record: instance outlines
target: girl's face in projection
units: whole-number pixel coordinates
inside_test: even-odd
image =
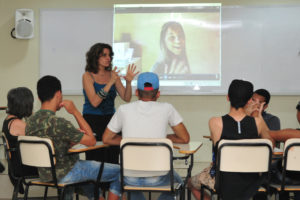
[[[166,32],[165,39],[165,44],[168,50],[174,54],[175,55],[180,55],[182,53],[184,45],[184,41],[183,36],[176,31],[170,28],[168,28]]]

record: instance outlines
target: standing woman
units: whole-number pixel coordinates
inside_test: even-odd
[[[97,141],[102,141],[102,135],[108,123],[115,112],[114,102],[117,92],[123,101],[130,102],[132,94],[131,82],[138,72],[135,73],[136,66],[132,64],[128,66],[126,75],[123,77],[126,81],[126,87],[124,87],[120,79],[117,67],[112,68],[113,51],[110,45],[102,43],[95,43],[86,54],[86,65],[85,72],[83,75],[83,92],[85,100],[83,107],[83,116],[87,122],[88,122],[96,136]],[[86,159],[91,160],[102,161],[112,163],[118,163],[119,147],[116,146],[112,147],[86,152]]]

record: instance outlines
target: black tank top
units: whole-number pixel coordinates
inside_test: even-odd
[[[223,200],[247,200],[253,196],[257,190],[263,179],[258,173],[238,173],[222,172],[220,175],[221,183],[219,189]],[[214,145],[214,152],[217,156],[217,149],[219,141],[223,139],[237,140],[238,139],[254,139],[259,137],[257,128],[256,123],[254,118],[249,116],[245,116],[241,121],[235,121],[231,116],[227,114],[228,115],[222,116],[223,127],[220,140]]]
[[[214,148],[215,159],[217,156],[218,145],[220,141],[220,140],[225,139],[233,140],[244,139],[255,139],[259,137],[258,134],[256,123],[254,118],[249,116],[245,116],[241,121],[235,121],[229,114],[222,116],[222,119],[223,127],[220,139],[216,144]],[[215,160],[213,160],[214,164],[215,166]]]
[[[31,176],[38,177],[38,173],[37,168],[33,167],[25,166],[21,164],[20,159],[16,151],[11,151],[11,165],[8,170],[11,171],[8,173],[13,173],[13,175],[17,177],[21,176],[21,170],[24,176]],[[2,131],[5,135],[8,141],[9,148],[11,148],[12,149],[17,147],[18,137],[19,136],[15,136],[10,133],[10,128],[13,121],[14,120],[19,118],[16,117],[11,117],[13,118],[6,119],[4,120],[2,128]],[[10,177],[11,182],[14,184],[16,184],[16,180],[15,180]]]
[[[5,119],[3,123],[2,131],[5,135],[8,141],[10,149],[11,148],[16,148],[17,144],[17,139],[18,137],[11,134],[10,132],[10,128],[13,121],[14,120],[19,118],[16,117],[11,117],[13,118]]]

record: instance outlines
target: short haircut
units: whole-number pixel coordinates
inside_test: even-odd
[[[265,105],[268,105],[269,102],[271,97],[269,92],[265,89],[259,89],[253,92],[259,95],[264,97],[265,99]]]
[[[21,119],[24,117],[28,117],[32,114],[34,98],[32,93],[31,90],[25,87],[19,87],[10,90],[7,95],[7,111],[5,111],[9,114],[17,116],[20,120]]]
[[[138,94],[140,98],[146,98],[153,99],[155,98],[157,94],[159,89],[149,90],[144,90],[138,89]],[[152,84],[147,82],[144,85],[144,87],[152,87]]]
[[[114,53],[113,52],[112,48],[109,44],[101,43],[97,43],[93,45],[86,54],[86,64],[85,71],[96,73],[98,73],[99,68],[99,59],[102,54],[104,50],[104,49],[108,49],[110,52],[110,56],[109,54],[112,63]],[[111,70],[111,65],[110,68]]]
[[[37,90],[38,96],[41,102],[43,103],[43,102],[51,100],[54,96],[57,91],[61,91],[61,83],[59,79],[53,76],[48,75],[43,77],[38,81],[37,86]]]
[[[239,80],[236,79],[232,81],[229,87],[228,94],[229,99],[232,107],[233,107],[236,109],[244,107],[253,95],[253,85],[250,81]]]

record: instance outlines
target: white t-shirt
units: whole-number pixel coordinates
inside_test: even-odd
[[[172,127],[177,125],[183,121],[182,117],[180,115],[171,104],[153,101],[143,101],[139,100],[128,104],[121,105],[113,116],[109,123],[107,127],[113,132],[117,133],[122,131],[122,138],[166,138],[167,132],[167,127],[170,126]]]

